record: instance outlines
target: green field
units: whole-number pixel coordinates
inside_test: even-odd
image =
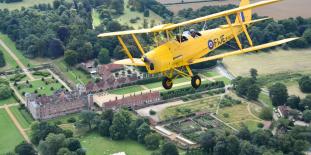
[[[137,92],[145,90],[140,86],[138,85],[133,85],[135,86],[130,86],[121,88],[108,91],[109,93],[114,94],[120,95],[125,94]]]
[[[4,3],[0,3],[0,9],[4,9],[6,8],[10,10],[21,9],[21,7],[30,7],[36,4],[40,4],[45,3],[53,4],[51,3],[55,0],[23,0],[23,2],[9,3],[10,4]]]
[[[150,13],[149,17],[144,17],[143,13],[136,11],[131,11],[130,8],[126,7],[128,3],[128,0],[124,0],[124,14],[116,18],[117,21],[121,23],[119,24],[126,25],[127,25],[134,28],[135,29],[143,28],[144,18],[149,24],[149,28],[151,24],[152,19],[155,23],[154,24],[154,26],[162,24],[163,18],[152,11],[150,9],[149,13]],[[135,23],[131,23],[130,20],[137,17],[141,18]]]
[[[33,61],[31,61],[25,57],[24,57],[20,51],[16,49],[16,45],[8,36],[1,33],[0,32],[0,37],[3,42],[10,48],[13,53],[14,51],[14,53],[21,62],[22,63],[26,66],[28,66],[28,63],[30,67],[34,66],[34,65]]]
[[[55,91],[61,88],[62,85],[58,82],[56,82],[53,80],[53,82],[52,82],[47,85],[43,81],[39,80],[35,80],[37,81],[32,81],[29,83],[33,85],[32,86],[31,88],[25,85],[27,85],[26,83],[18,84],[17,88],[18,87],[22,87],[18,90],[20,94],[23,94],[23,92],[28,93],[34,93],[34,92],[36,89],[38,93],[36,94],[47,95],[52,95],[54,92]],[[51,90],[51,87],[55,88],[53,89],[55,90]],[[51,80],[53,79],[45,79],[47,80]]]
[[[92,133],[94,134],[89,134],[80,138],[81,143],[84,149],[85,148],[86,150],[88,155],[96,155],[94,154],[109,155],[115,153],[121,152],[125,152],[126,154],[127,155],[149,155],[153,152],[146,150],[146,149],[143,145],[131,140],[114,141],[108,138],[102,137],[97,134]]]
[[[79,71],[79,70],[72,67],[70,67],[65,63],[63,59],[58,59],[60,60],[55,61],[55,64],[69,80],[75,83],[79,83],[86,84],[92,79],[90,77],[81,71]]]
[[[0,143],[0,154],[4,154],[8,152],[13,151],[15,146],[21,142],[23,141],[23,139],[18,130],[13,123],[8,115],[5,110],[1,109],[0,110]]]
[[[17,102],[14,97],[11,97],[6,99],[0,100],[0,106],[4,105],[5,104],[10,104],[17,103]]]
[[[10,107],[10,109],[17,119],[21,125],[23,129],[24,128],[25,130],[25,128],[29,128],[32,122],[34,121],[31,115],[24,109],[20,109],[19,106],[12,106],[14,107]]]
[[[272,102],[269,96],[261,92],[259,95],[259,99],[258,100],[265,103],[267,105],[271,108],[273,108]]]
[[[207,72],[202,72],[201,74],[207,77],[212,77],[220,75],[215,71],[205,71]]]
[[[94,9],[92,11],[92,22],[93,28],[94,28],[100,25],[101,23],[101,21],[99,13]]]
[[[243,124],[252,132],[257,130],[261,128],[258,128],[259,121],[258,123],[258,121],[248,120],[246,121],[244,121]],[[234,123],[230,124],[230,125],[237,129],[240,129],[242,124],[240,123]]]
[[[16,61],[10,56],[8,52],[6,52],[6,50],[1,46],[0,45],[0,50],[1,50],[4,56],[5,62],[6,60],[6,64],[5,66],[0,68],[0,71],[10,70],[11,69],[15,69],[17,65]]]
[[[79,114],[81,113],[73,113],[75,114],[70,114],[63,116],[62,116],[48,120],[49,123],[54,124],[58,122],[62,123],[60,124],[65,124],[69,122],[67,120],[72,117],[76,119],[77,121],[79,118]]]
[[[221,78],[215,78],[214,80],[218,81],[222,81],[227,85],[231,84],[231,82],[228,78],[224,77],[219,77]]]
[[[145,86],[149,89],[151,89],[161,87],[162,89],[162,81],[158,81],[160,82],[156,82],[143,85]],[[174,78],[173,83],[176,84],[189,81],[188,79],[184,78],[177,78],[179,79],[175,79]]]
[[[160,115],[160,119],[163,120],[165,120],[177,117],[185,116],[191,113],[200,112],[215,112],[217,107],[218,101],[219,103],[220,97],[218,96],[213,96],[215,97],[211,97],[203,98],[199,100],[185,103],[180,105],[174,106],[169,107],[162,111],[161,111]]]

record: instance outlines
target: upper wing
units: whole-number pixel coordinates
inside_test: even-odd
[[[207,61],[215,60],[231,56],[238,55],[245,53],[257,51],[258,50],[267,48],[283,44],[287,42],[289,42],[300,38],[287,38],[289,39],[285,39],[269,43],[256,46],[252,47],[246,48],[245,49],[232,52],[216,55],[215,56],[205,57],[193,60],[194,61],[189,62],[189,64],[195,64]]]
[[[102,37],[117,36],[124,35],[135,34],[148,33],[153,32],[157,32],[164,31],[166,27],[173,25],[174,24],[162,24],[164,25],[159,25],[149,29],[132,30],[124,31],[113,32],[107,33],[103,33],[98,35],[98,37]]]
[[[243,6],[233,9],[224,11],[217,13],[202,17],[187,21],[176,24],[174,24],[165,28],[167,30],[175,29],[175,28],[183,26],[197,23],[218,18],[229,15],[234,14],[238,12],[240,12],[262,6],[267,5],[281,1],[282,0],[264,0],[266,1],[262,1],[255,3]]]
[[[144,62],[140,59],[136,58],[133,58],[133,62],[134,61],[133,63],[131,59],[127,59],[119,60],[112,63],[116,64],[126,65],[135,66],[146,66]]]

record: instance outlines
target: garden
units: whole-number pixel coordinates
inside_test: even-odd
[[[180,121],[178,121],[165,125],[165,129],[166,128],[170,130],[179,134],[182,134],[184,137],[189,139],[193,141],[199,142],[201,136],[208,130],[214,130],[217,132],[221,132],[230,131],[228,127],[211,116],[209,115],[204,115],[202,116],[197,116],[190,118],[185,119]]]
[[[21,95],[25,95],[25,93],[35,93],[39,95],[51,95],[57,90],[58,90],[65,87],[61,85],[63,84],[60,84],[58,80],[57,80],[52,77],[53,78],[42,78],[41,80],[29,81],[28,80],[23,82],[18,83],[14,83],[14,85],[17,89]]]

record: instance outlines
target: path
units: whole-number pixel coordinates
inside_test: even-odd
[[[5,50],[6,51],[10,54],[11,57],[15,60],[19,67],[20,67],[30,80],[34,80],[35,79],[32,75],[28,70],[26,66],[21,62],[15,54],[16,53],[12,52],[10,48],[0,39],[0,44]]]
[[[7,106],[10,107],[14,106],[18,106],[19,104],[20,103],[15,103],[13,104],[7,104],[9,105],[6,104],[2,106],[0,106],[0,109],[4,109],[6,105]]]
[[[72,91],[72,90],[61,78],[49,69],[47,69],[53,77],[54,77],[65,87],[68,91]]]
[[[26,142],[31,143],[29,138],[25,131],[21,126],[14,115],[13,114],[9,108],[9,107],[8,105],[4,105],[4,107],[9,116],[19,131],[21,135],[22,135]]]
[[[26,102],[24,98],[22,97],[18,91],[17,89],[16,91],[16,89],[12,83],[10,83],[10,87],[14,92],[17,97],[18,99],[19,97],[20,102],[23,104],[27,103]]]
[[[221,122],[235,131],[238,132],[238,130],[232,126],[225,122],[220,119],[212,114],[209,116],[211,116],[215,119],[216,119]]]

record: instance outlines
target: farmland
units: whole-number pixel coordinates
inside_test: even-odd
[[[270,6],[266,6],[261,8],[255,9],[254,12],[259,14],[259,15],[272,17],[276,19],[285,19],[285,18],[301,16],[304,17],[311,17],[311,15],[308,6],[310,6],[311,5],[311,1],[307,0],[298,0],[300,1],[286,0],[288,1],[283,1],[277,4],[274,4]],[[240,1],[232,0],[225,0],[227,1],[209,2],[200,3],[182,4],[178,5],[168,6],[168,9],[175,13],[183,9],[189,8],[198,9],[204,6],[209,6],[222,5],[233,4],[238,5]],[[179,2],[182,0],[156,0],[159,2],[164,3]],[[184,0],[185,2],[194,1],[199,1],[197,0]],[[262,0],[254,0],[250,2],[253,3],[257,2]],[[301,9],[296,9],[299,8]]]
[[[311,70],[311,54],[310,50],[275,50],[277,51],[266,52],[262,52],[254,54],[247,54],[226,58],[223,61],[225,66],[233,75],[237,76],[242,75],[242,76],[249,75],[249,69],[253,68],[257,69],[259,74],[262,75],[272,74],[286,72],[302,72]]]

